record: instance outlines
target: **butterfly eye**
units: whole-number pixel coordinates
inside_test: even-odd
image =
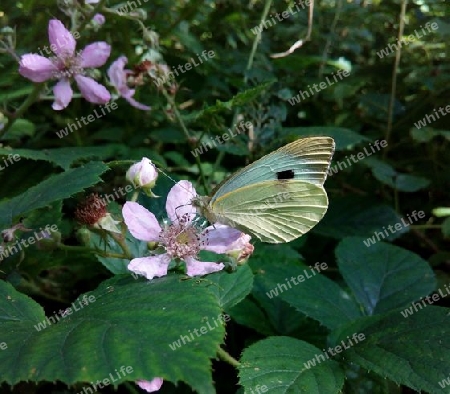
[[[277,178],[278,180],[282,180],[293,179],[295,175],[294,171],[292,170],[287,170],[283,171],[277,172]]]

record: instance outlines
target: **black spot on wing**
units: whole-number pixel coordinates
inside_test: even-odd
[[[280,180],[284,180],[293,179],[295,175],[294,171],[292,170],[284,170],[286,171],[281,171],[277,172],[277,179]]]

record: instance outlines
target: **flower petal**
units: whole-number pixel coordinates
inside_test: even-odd
[[[199,261],[192,257],[185,258],[187,269],[187,275],[189,276],[204,275],[222,270],[224,267],[224,263],[207,262],[203,262]]]
[[[155,242],[159,241],[159,235],[162,230],[154,214],[147,210],[146,208],[135,202],[128,201],[123,205],[122,213],[126,225],[132,235],[137,239],[148,242]]]
[[[171,260],[170,256],[167,254],[162,254],[158,255],[139,258],[132,259],[128,265],[127,269],[139,275],[144,275],[149,281],[155,277],[161,277],[167,275],[168,266]]]
[[[97,68],[103,66],[109,58],[111,51],[111,46],[105,42],[96,42],[86,46],[83,50],[81,54],[81,66],[84,68]]]
[[[153,392],[158,391],[161,387],[163,383],[163,378],[157,377],[150,381],[140,380],[135,383],[142,389],[147,391],[148,392]]]
[[[29,79],[34,82],[43,82],[51,78],[56,70],[57,72],[57,68],[51,60],[42,56],[35,54],[26,54],[21,57],[19,64],[19,73],[24,77]]]
[[[124,97],[129,103],[131,105],[136,108],[141,109],[139,110],[144,110],[146,111],[151,110],[151,107],[141,103],[137,101],[131,97]]]
[[[50,45],[50,49],[59,57],[61,56],[74,55],[76,46],[76,42],[75,39],[68,29],[66,29],[62,22],[56,19],[52,19],[49,23],[48,28],[48,32]]]
[[[111,98],[110,94],[106,88],[91,78],[80,75],[76,75],[75,79],[83,97],[88,101],[95,104],[104,104],[108,102]]]
[[[112,63],[107,72],[109,78],[112,85],[120,92],[126,84],[126,77],[124,67],[128,61],[125,56],[121,56]]]
[[[52,105],[53,110],[61,110],[67,107],[71,100],[73,95],[73,91],[68,80],[64,79],[61,80],[54,86],[53,91],[55,97],[55,101]]]
[[[210,226],[203,230],[200,241],[204,245],[203,249],[217,253],[224,253],[233,250],[237,249],[234,246],[235,242],[239,240],[239,238],[244,234],[240,231],[231,227],[218,223],[217,223],[212,226]]]
[[[171,189],[168,194],[166,204],[166,209],[168,216],[172,222],[177,222],[179,218],[183,217],[185,214],[190,222],[196,215],[196,211],[195,207],[191,203],[191,201],[197,194],[191,182],[183,180],[175,184]]]

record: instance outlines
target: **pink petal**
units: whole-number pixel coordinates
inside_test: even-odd
[[[167,275],[168,266],[171,260],[170,256],[166,254],[160,254],[160,255],[137,258],[131,260],[127,268],[131,271],[137,274],[145,276],[149,281],[155,277],[161,277]]]
[[[76,75],[75,79],[83,97],[88,101],[95,104],[104,104],[108,102],[111,98],[110,94],[106,88],[91,78],[80,75]]]
[[[212,226],[207,227],[201,234],[201,242],[205,244],[205,247],[202,249],[218,253],[225,253],[231,250],[237,249],[233,246],[238,239],[244,234],[240,231],[231,227],[221,224],[217,223]]]
[[[50,45],[50,49],[58,56],[69,55],[74,55],[76,46],[76,41],[72,34],[64,26],[60,21],[56,19],[52,19],[49,23],[48,28],[48,32]]]
[[[190,222],[196,215],[196,209],[191,203],[192,198],[196,196],[197,194],[191,182],[184,180],[180,181],[172,187],[168,194],[166,204],[166,209],[168,216],[172,222],[176,222],[177,220],[187,214]]]
[[[141,109],[139,110],[144,110],[146,111],[151,110],[151,107],[140,103],[131,97],[125,97],[125,98],[129,103],[131,105],[136,108]]]
[[[149,211],[138,203],[129,201],[123,206],[122,213],[126,225],[133,236],[140,240],[148,242],[155,242],[159,241],[159,235],[162,230],[154,214]]]
[[[153,392],[158,391],[161,387],[163,383],[163,378],[161,378],[157,377],[150,381],[140,380],[141,381],[136,381],[136,384],[142,389],[147,391],[148,392]]]
[[[125,56],[121,56],[116,60],[112,63],[107,72],[109,78],[112,85],[120,92],[126,84],[126,77],[124,67],[128,61]]]
[[[73,95],[73,91],[68,80],[62,79],[54,86],[53,91],[55,97],[55,101],[52,105],[53,110],[61,110],[67,107],[71,100]]]
[[[21,57],[19,64],[19,73],[24,77],[29,79],[34,82],[40,83],[46,81],[52,77],[54,72],[57,71],[57,68],[51,60],[42,56],[35,54],[26,54]]]
[[[185,259],[187,270],[187,275],[189,276],[204,275],[222,270],[224,267],[224,263],[206,262],[201,262],[191,257]]]
[[[103,66],[106,62],[110,55],[111,50],[111,46],[105,42],[96,42],[86,46],[83,50],[81,54],[81,66],[84,68],[97,68]]]

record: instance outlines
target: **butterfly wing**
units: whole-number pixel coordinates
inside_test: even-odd
[[[219,185],[212,196],[212,201],[230,192],[249,185],[271,180],[274,181],[282,179],[293,179],[307,182],[322,186],[325,181],[335,147],[334,140],[329,137],[310,137],[297,140],[284,146],[254,162],[236,173]]]
[[[320,221],[328,209],[328,200],[326,192],[322,186],[307,182],[292,180],[266,181],[248,185],[216,198],[214,202],[211,202],[210,209],[213,213],[215,221],[235,227],[258,238],[263,242],[276,243],[288,242],[306,233]]]

